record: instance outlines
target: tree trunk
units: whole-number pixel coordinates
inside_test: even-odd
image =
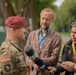
[[[36,17],[36,13],[34,9],[34,0],[29,0],[28,3],[28,12],[27,12],[29,15],[29,23],[32,28],[32,30],[37,29],[38,29],[38,25]]]
[[[0,0],[0,7],[1,11],[0,11],[2,14],[2,18],[4,23],[6,19],[9,15],[10,16],[18,15],[26,17],[27,21],[27,25],[28,23],[31,27],[33,29],[31,30],[36,29],[38,28],[38,24],[36,18],[36,13],[34,9],[34,1],[36,0],[18,0],[17,9],[17,11],[15,12],[11,2],[11,0]],[[3,25],[4,25],[4,24],[3,23]]]
[[[4,20],[5,22],[5,20],[8,16],[15,15],[16,15],[11,4],[10,0],[0,0],[0,4],[1,10],[3,14]]]
[[[25,16],[27,4],[28,0],[19,0],[18,3],[18,7],[17,5],[18,10],[17,11],[17,15],[24,16]]]

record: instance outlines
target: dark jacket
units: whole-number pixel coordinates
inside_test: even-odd
[[[69,40],[64,46],[62,54],[62,61],[72,61],[73,63],[73,55],[72,44],[72,40]],[[57,72],[55,73],[60,73],[64,71],[65,71],[65,75],[73,75],[74,73],[74,71],[72,72],[67,71],[60,66],[56,66]]]

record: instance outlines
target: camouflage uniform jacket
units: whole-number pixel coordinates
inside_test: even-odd
[[[0,51],[0,75],[27,75],[26,63],[25,60],[23,51],[19,48],[17,44],[9,41],[4,41],[1,46]]]

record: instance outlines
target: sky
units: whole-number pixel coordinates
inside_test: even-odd
[[[59,7],[62,3],[64,0],[57,0],[55,1],[57,2],[53,3]]]

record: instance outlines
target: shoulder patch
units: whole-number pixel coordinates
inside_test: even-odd
[[[6,62],[10,61],[10,58],[8,57],[0,57],[0,62]]]

